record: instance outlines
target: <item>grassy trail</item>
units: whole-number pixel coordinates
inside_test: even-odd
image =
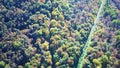
[[[88,48],[90,47],[90,43],[94,33],[96,30],[97,24],[99,23],[99,19],[102,14],[105,3],[106,5],[106,0],[102,0],[102,3],[97,14],[97,16],[94,22],[94,24],[92,28],[88,37],[88,39],[83,49],[83,52],[80,57],[79,60],[77,68],[82,68],[83,66],[84,58],[86,57]]]

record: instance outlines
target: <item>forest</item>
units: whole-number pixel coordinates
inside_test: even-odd
[[[120,0],[0,0],[0,68],[120,68]]]

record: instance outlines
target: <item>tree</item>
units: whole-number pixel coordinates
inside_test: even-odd
[[[0,68],[4,68],[5,66],[5,62],[4,61],[0,61]]]
[[[120,27],[120,20],[118,19],[114,19],[112,22],[115,28],[116,27],[118,30]]]

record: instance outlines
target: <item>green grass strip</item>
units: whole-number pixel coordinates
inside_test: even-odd
[[[94,24],[88,37],[88,39],[83,49],[83,52],[80,57],[79,60],[77,68],[82,68],[83,66],[84,58],[86,57],[88,48],[90,47],[90,43],[93,36],[94,32],[96,29],[98,22],[99,24],[99,19],[101,15],[101,14],[103,11],[104,5],[106,4],[106,0],[102,0],[102,3],[97,14],[97,16],[94,22]]]

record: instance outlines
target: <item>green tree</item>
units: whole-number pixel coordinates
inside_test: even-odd
[[[22,45],[23,44],[19,41],[15,41],[14,43],[13,41],[13,46],[16,47],[18,47]]]
[[[5,66],[5,62],[4,61],[0,61],[0,68],[4,68]]]
[[[113,25],[117,28],[120,28],[119,25],[120,27],[120,20],[119,19],[115,19],[112,21]]]

